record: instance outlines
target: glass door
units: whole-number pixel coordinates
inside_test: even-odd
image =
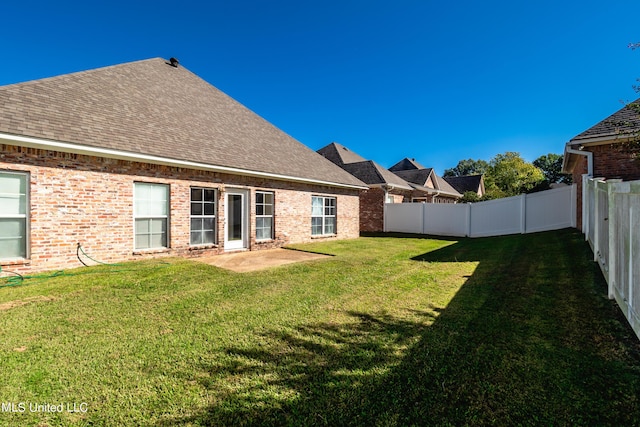
[[[232,250],[243,249],[247,247],[247,214],[246,204],[247,196],[246,192],[238,190],[226,192],[225,209],[225,250]]]

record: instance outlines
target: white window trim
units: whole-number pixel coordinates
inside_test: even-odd
[[[311,224],[311,231],[312,237],[331,236],[337,235],[337,198],[330,196],[312,196],[312,211],[311,218],[322,218],[322,234],[313,234],[313,224]],[[335,200],[335,215],[325,215],[325,200]],[[322,199],[322,215],[313,215],[313,199],[315,198]],[[334,218],[334,231],[331,233],[327,233],[325,230],[325,218]]]
[[[171,199],[171,187],[169,184],[153,182],[135,181],[133,187],[133,244],[134,252],[162,251],[170,249],[170,229]],[[136,184],[154,185],[167,187],[167,215],[155,215],[137,216],[135,207],[136,199]],[[166,219],[166,246],[143,248],[136,248],[136,219]]]
[[[30,173],[28,172],[8,170],[0,170],[0,173],[16,175],[21,175],[25,177],[25,213],[23,214],[12,215],[0,214],[0,218],[16,219],[17,218],[24,219],[25,223],[24,247],[25,257],[8,257],[4,258],[0,256],[0,260],[4,261],[27,260],[30,258],[30,185]]]
[[[272,215],[258,215],[257,212],[255,216],[256,218],[256,226],[255,224],[256,232],[256,241],[270,241],[274,239],[275,233],[275,220],[274,222],[275,214],[275,192],[271,191],[264,191],[260,190],[255,192],[257,199],[257,194],[268,194],[272,195],[272,203],[268,204],[262,203],[261,206],[268,206],[268,205],[272,206]],[[271,233],[269,238],[264,238],[258,239],[257,234],[257,218],[271,218]],[[255,204],[257,208],[258,204],[256,199]]]
[[[205,247],[219,244],[218,243],[218,226],[217,222],[218,218],[218,191],[216,188],[196,186],[192,186],[189,190],[189,247]],[[193,202],[191,199],[191,191],[192,189],[206,190],[210,190],[214,191],[214,198],[213,202],[214,210],[214,215],[205,215],[203,210],[203,215],[191,215],[191,205]],[[205,243],[193,244],[191,241],[191,235],[192,231],[191,226],[191,219],[206,219],[209,218],[214,218],[214,241],[211,243]]]

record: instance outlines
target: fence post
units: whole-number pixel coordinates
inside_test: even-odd
[[[387,232],[387,216],[388,218],[387,210],[387,206],[386,199],[383,205],[383,232]]]
[[[599,189],[597,184],[602,178],[592,178],[594,200],[593,207],[593,222],[594,226],[593,235],[593,261],[598,263],[598,254],[600,249],[599,234],[599,225],[600,221],[599,214],[599,199],[598,195]]]
[[[570,195],[571,203],[570,209],[571,223],[571,227],[575,228],[577,225],[577,183],[576,185],[575,183],[571,185],[571,191]]]
[[[589,230],[589,207],[588,203],[589,193],[589,185],[592,181],[589,180],[590,177],[587,173],[582,176],[582,211],[581,215],[582,223],[582,231],[585,236],[585,240],[588,240]]]
[[[526,231],[526,198],[527,198],[526,194],[521,194],[520,197],[520,233],[525,235]]]
[[[426,203],[422,203],[422,234],[426,234],[427,226],[427,212]]]
[[[608,243],[609,247],[608,256],[608,297],[611,299],[615,299],[614,290],[617,286],[616,279],[616,275],[617,271],[616,266],[616,257],[618,246],[616,231],[617,224],[616,217],[615,194],[617,188],[616,184],[623,181],[620,179],[611,179],[607,181],[608,217]]]
[[[466,206],[466,223],[467,221],[466,228],[466,233],[465,237],[471,237],[471,217],[472,203],[467,203]]]

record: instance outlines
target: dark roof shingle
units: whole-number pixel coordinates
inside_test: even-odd
[[[388,169],[393,172],[407,170],[414,170],[427,169],[419,163],[414,159],[405,158]]]
[[[382,167],[374,161],[366,160],[364,158],[340,144],[334,142],[316,151],[317,152],[363,182],[369,185],[391,184],[397,188],[410,190],[411,185],[398,176]]]
[[[12,134],[172,159],[344,185],[363,186],[359,180],[302,144],[205,81],[181,66],[169,66],[163,58],[145,60],[0,87],[0,132]]]
[[[476,193],[481,190],[481,186],[483,177],[482,175],[469,175],[465,176],[445,177],[443,179],[447,182],[457,191],[462,194],[469,191]]]
[[[639,99],[625,106],[610,116],[571,139],[571,143],[578,142],[582,140],[593,138],[623,135],[640,131],[640,99]]]

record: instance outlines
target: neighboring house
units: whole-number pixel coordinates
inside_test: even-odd
[[[373,232],[384,231],[384,203],[400,203],[406,199],[410,202],[413,186],[399,177],[373,161],[367,160],[340,144],[334,142],[316,151],[320,154],[357,178],[367,184],[369,188],[360,193],[360,231]]]
[[[640,115],[637,108],[630,106],[626,106],[612,115],[571,139],[565,146],[563,164],[563,172],[572,174],[573,181],[577,186],[578,199],[577,204],[578,210],[577,227],[582,229],[582,175],[612,179],[635,180],[640,179],[640,158],[638,158],[638,137],[640,133]],[[633,104],[638,105],[640,100],[636,100]]]
[[[416,191],[412,196],[412,202],[445,203],[456,203],[463,195],[454,189],[451,185],[442,178],[438,176],[432,168],[426,168],[418,163],[414,159],[404,158],[389,169],[393,173],[409,183]]]
[[[359,234],[359,191],[368,187],[359,180],[289,136],[197,76],[172,61],[157,58],[0,87],[0,265],[8,271],[31,272],[80,266],[75,256],[78,244],[97,261],[110,262],[170,255],[208,255],[234,250],[252,250],[320,239],[356,238]]]
[[[485,191],[484,180],[483,175],[479,174],[480,175],[472,175],[449,177],[442,178],[448,183],[459,193],[463,195],[467,192],[471,192],[475,193],[478,197],[482,197],[485,195]]]

